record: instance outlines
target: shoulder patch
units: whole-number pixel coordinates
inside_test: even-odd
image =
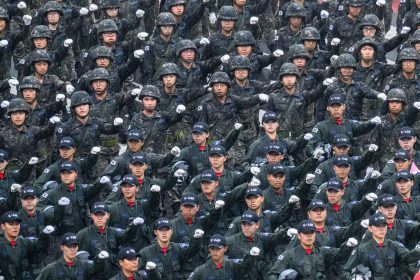
[[[44,169],[43,173],[49,174],[48,173],[51,171],[49,170],[51,169],[48,168]]]
[[[392,164],[394,163],[394,160],[392,158],[390,161],[389,159],[387,163]]]
[[[382,184],[379,184],[377,187],[378,190],[381,190],[383,186]]]
[[[339,8],[340,11],[344,10],[344,6],[340,5]]]
[[[41,197],[46,198],[48,197],[48,193],[46,192],[42,194]]]
[[[315,171],[316,174],[321,174],[323,171],[320,169],[318,167]]]
[[[390,88],[390,87],[391,86],[387,85],[383,88],[388,91]]]
[[[354,50],[354,47],[350,47],[348,50],[351,52],[355,51]]]
[[[119,188],[116,186],[112,189],[112,192],[117,192]]]
[[[116,165],[116,161],[114,160],[113,159],[110,163],[110,165],[116,166],[114,165]]]
[[[147,51],[151,48],[149,46],[145,46],[144,50],[145,48],[145,51]]]
[[[231,223],[228,228],[231,229],[235,226],[233,225],[235,224]]]
[[[329,30],[333,30],[334,25],[333,27],[332,23],[329,27]]]
[[[201,105],[197,107],[197,111],[202,111],[203,106]]]
[[[319,131],[317,127],[314,127],[312,130],[313,133],[317,133]]]
[[[279,16],[282,16],[283,15],[283,11],[281,9],[278,13]]]
[[[25,64],[25,59],[20,59],[19,62],[19,64]]]
[[[279,38],[279,36],[277,34],[274,38],[274,40],[278,40]]]
[[[278,256],[277,260],[282,261],[284,259],[284,255],[282,254]]]

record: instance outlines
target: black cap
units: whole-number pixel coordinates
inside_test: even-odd
[[[130,140],[143,141],[144,139],[144,137],[142,133],[138,130],[132,129],[134,130],[130,130],[127,135],[127,139],[128,141]]]
[[[377,226],[386,225],[387,223],[386,219],[382,213],[376,213],[370,217],[369,220],[369,226]]]
[[[75,233],[68,232],[63,235],[61,239],[61,245],[78,245],[78,242],[77,237]]]
[[[168,218],[165,218],[163,217],[156,220],[155,225],[156,226],[154,226],[156,230],[158,230],[164,227],[171,229],[172,227],[172,226]]]
[[[8,154],[5,150],[1,149],[0,150],[0,160],[3,161],[7,161],[8,159]]]
[[[262,191],[259,187],[255,186],[251,187],[249,187],[246,191],[245,197],[252,196],[250,195],[257,196],[263,196],[263,192]]]
[[[384,194],[380,196],[379,196],[377,201],[378,205],[378,206],[387,207],[391,205],[395,205],[397,204],[395,199],[394,196],[393,196],[389,194]]]
[[[70,161],[66,161],[62,163],[60,167],[60,172],[65,170],[67,171],[74,172],[72,171],[77,171],[77,169],[74,163]]]
[[[181,205],[190,205],[195,206],[199,203],[198,198],[195,194],[184,194],[186,195],[182,195],[181,200]]]
[[[253,211],[248,210],[243,213],[241,217],[241,222],[244,222],[252,224],[257,223],[259,222],[259,218],[255,212]]]
[[[2,215],[1,221],[2,225],[3,223],[20,222],[18,223],[22,222],[20,218],[16,212],[12,211],[8,211]]]
[[[310,220],[302,220],[298,226],[297,230],[298,230],[299,233],[304,233],[315,232],[316,230],[316,229],[312,221]]]
[[[224,156],[226,155],[226,151],[224,147],[220,145],[212,145],[209,150],[209,156],[216,154],[219,155]]]
[[[119,251],[117,256],[118,258],[118,260],[129,259],[127,260],[132,260],[137,258],[137,254],[135,250],[131,247],[124,247]]]
[[[25,188],[21,191],[20,196],[23,199],[29,197],[38,197],[39,194],[38,193],[35,187],[29,186]]]
[[[109,212],[108,209],[108,207],[102,202],[97,202],[93,204],[91,208],[91,213],[97,213],[99,212],[104,213]]]
[[[278,154],[285,154],[286,152],[286,150],[284,146],[277,143],[270,143],[269,145],[265,146],[265,153],[267,154],[273,152],[277,153]]]
[[[309,210],[312,210],[320,208],[325,209],[327,208],[327,206],[322,200],[318,199],[313,199],[310,203],[308,207]]]
[[[216,181],[220,180],[219,179],[216,174],[213,170],[206,170],[201,173],[200,182],[205,181],[211,182]]]
[[[394,155],[394,160],[401,159],[405,161],[406,161],[410,160],[410,156],[409,152],[402,149],[400,149],[396,151]]]
[[[350,140],[348,136],[344,134],[336,134],[334,137],[333,141],[333,145],[334,145],[338,147],[347,146],[351,146]]]
[[[351,164],[351,162],[350,157],[349,157],[346,155],[343,155],[335,157],[333,161],[333,165],[340,166],[345,165],[350,166]]]
[[[224,236],[219,234],[215,234],[211,236],[210,239],[208,246],[208,247],[212,247],[221,248],[226,246],[227,244],[226,240]]]
[[[411,138],[415,136],[416,136],[414,129],[410,127],[402,127],[398,132],[398,138],[400,139],[407,138]]]
[[[345,104],[345,100],[343,95],[341,94],[334,94],[330,96],[328,100],[328,106],[331,106],[333,104],[341,104],[339,105]]]
[[[147,160],[145,156],[142,154],[134,154],[131,158],[130,162],[131,164],[138,163],[142,163],[147,164]]]
[[[138,185],[138,181],[136,177],[135,176],[131,174],[128,174],[124,176],[120,184],[121,185],[125,183],[126,183],[133,186],[133,185],[136,186]]]
[[[398,172],[397,171],[395,178],[396,182],[397,181],[400,179],[408,180],[412,180],[413,179],[413,175],[407,170],[402,170]]]
[[[192,130],[193,134],[195,132],[204,133],[209,131],[209,128],[207,124],[203,122],[198,122],[194,124]]]
[[[71,137],[64,137],[60,139],[59,144],[59,148],[64,147],[70,148],[74,148],[75,146],[75,142],[73,138]]]
[[[330,179],[327,184],[326,190],[330,190],[331,189],[336,190],[338,191],[342,189],[342,180],[336,177],[334,177]]]
[[[277,121],[278,119],[278,117],[276,113],[268,111],[267,113],[266,111],[262,118],[262,123],[267,122],[271,120]]]
[[[268,174],[270,174],[272,175],[281,173],[284,174],[286,173],[286,170],[283,164],[279,163],[273,163],[275,164],[270,164],[268,168]]]

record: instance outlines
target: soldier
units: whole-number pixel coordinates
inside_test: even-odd
[[[405,219],[414,220],[420,222],[420,196],[418,195],[416,196],[412,194],[412,188],[414,183],[413,176],[408,170],[403,170],[396,173],[395,180],[395,185],[398,192],[395,198],[397,205],[398,209],[396,217],[400,219]]]
[[[309,54],[308,60],[306,63],[308,68],[311,69],[311,68],[324,69],[330,65],[330,58],[331,54],[323,49],[322,51],[320,44],[322,45],[321,36],[318,30],[314,27],[308,27],[303,28],[300,34],[300,43],[304,45],[307,50]]]

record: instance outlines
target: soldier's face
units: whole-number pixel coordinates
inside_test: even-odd
[[[59,148],[59,152],[62,159],[66,160],[70,160],[72,159],[74,154],[76,150],[75,148],[69,148],[64,146]]]
[[[233,20],[221,20],[221,29],[226,32],[229,32],[233,30],[235,23]]]
[[[338,71],[340,71],[340,75],[345,78],[350,78],[350,80],[354,72],[354,69],[350,67],[343,67]]]
[[[33,104],[35,102],[37,95],[37,93],[35,89],[23,89],[22,93],[23,97],[24,100],[29,104]]]
[[[195,143],[196,144],[200,146],[205,145],[206,143],[206,141],[209,136],[209,134],[204,132],[203,133],[197,132],[193,132],[192,135],[192,137]]]
[[[420,0],[416,0],[415,2],[418,9],[419,7],[420,9]]]
[[[341,118],[343,114],[345,109],[345,105],[343,104],[332,104],[328,106],[327,105],[327,110],[334,119],[339,119]]]
[[[372,236],[376,239],[383,240],[385,238],[387,230],[387,226],[385,223],[384,225],[374,226],[375,225],[369,226],[368,230],[372,233]]]
[[[61,171],[60,172],[60,176],[61,180],[64,185],[74,185],[78,173],[75,171],[71,171],[63,170]]]
[[[395,204],[393,204],[386,207],[381,206],[378,208],[380,212],[384,215],[386,219],[391,219],[395,218],[396,213],[397,209],[397,205]]]
[[[218,169],[224,166],[224,163],[226,159],[226,156],[224,156],[216,154],[213,154],[209,156],[209,160],[212,167],[216,169]]]
[[[100,57],[96,59],[95,62],[97,66],[97,67],[102,68],[107,68],[110,64],[111,62],[109,58],[105,57]]]
[[[130,151],[135,153],[140,151],[144,143],[143,141],[132,140],[128,140],[127,143],[128,148]]]
[[[143,176],[148,167],[148,165],[144,163],[132,163],[134,164],[129,164],[129,168],[131,172],[134,176],[139,177]]]
[[[244,68],[242,69],[235,69],[234,71],[234,75],[237,80],[242,81],[246,80],[247,79],[249,74],[249,70]]]
[[[105,11],[108,17],[113,18],[117,17],[119,9],[117,8],[108,8],[110,9],[106,9]]]
[[[291,26],[296,28],[300,26],[302,23],[302,18],[300,17],[290,17],[289,20],[289,22]]]
[[[394,114],[398,114],[402,112],[403,108],[403,103],[398,101],[389,101],[388,104],[388,108],[390,112],[390,113]]]
[[[349,6],[349,14],[353,17],[358,17],[360,15],[361,11],[361,6]]]
[[[91,219],[92,219],[95,226],[99,228],[104,228],[109,218],[109,213],[105,212],[97,212],[91,214]]]
[[[6,28],[6,21],[4,19],[0,19],[0,32],[4,31]]]
[[[157,99],[153,97],[147,96],[145,96],[142,100],[143,107],[146,111],[150,112],[154,111],[157,105]]]
[[[74,109],[75,112],[77,117],[82,118],[86,118],[88,116],[90,109],[90,108],[89,104],[81,104],[83,105],[76,106]]]
[[[218,186],[218,182],[216,181],[211,181],[213,182],[207,181],[201,181],[200,183],[203,194],[207,194],[210,195],[214,193],[217,186]]]
[[[414,46],[417,52],[420,53],[420,42],[416,43],[415,42]]]
[[[14,238],[18,237],[20,230],[20,223],[16,221],[14,222],[9,222],[3,223],[2,222],[1,227],[5,235],[6,236],[10,238]]]
[[[266,154],[266,158],[269,164],[273,164],[281,161],[284,159],[284,155],[280,154],[276,152],[270,152]]]
[[[135,273],[138,269],[138,258],[133,258],[135,259],[127,259],[119,260],[119,263],[123,272],[130,273]]]
[[[245,5],[247,1],[245,0],[234,0],[234,4],[240,7],[244,6]]]
[[[405,60],[403,61],[402,62],[402,69],[405,73],[409,74],[413,73],[416,67],[416,61],[414,60]]]
[[[268,180],[268,181],[273,188],[277,190],[281,189],[284,185],[284,183],[286,178],[285,174],[281,173],[277,173],[279,174],[268,174],[267,178]]]
[[[38,200],[39,199],[33,196],[27,196],[27,197],[20,199],[22,207],[25,211],[30,212],[34,210],[35,210]]]
[[[411,191],[413,184],[413,180],[400,179],[396,181],[396,185],[398,192],[402,195],[407,195],[412,192]]]
[[[316,50],[317,46],[317,41],[315,40],[305,40],[303,43],[304,47],[309,51],[307,52],[312,52]]]
[[[296,65],[299,70],[305,69],[304,68],[306,65],[306,58],[302,57],[297,57],[292,60],[292,63]]]
[[[182,60],[187,63],[192,63],[195,59],[195,50],[193,49],[187,49],[183,51],[182,51],[180,55],[181,60]]]
[[[373,38],[375,36],[376,32],[376,27],[372,26],[364,26],[362,30],[363,34],[364,37]]]
[[[183,15],[185,8],[183,4],[178,4],[180,5],[176,5],[171,7],[171,11],[175,16],[179,16]]]
[[[251,55],[252,51],[252,46],[237,46],[237,51],[238,55],[245,56],[247,57]]]
[[[163,227],[157,230],[154,230],[154,232],[158,240],[162,242],[169,242],[171,238],[173,231],[172,229],[165,227]]]
[[[301,245],[305,248],[311,248],[315,242],[316,234],[315,232],[302,232],[298,234],[298,238],[300,239]]]
[[[409,169],[410,165],[411,165],[411,161],[409,160],[399,159],[395,159],[394,161],[394,165],[397,172],[402,171],[400,170],[405,170]]]
[[[63,255],[66,261],[71,261],[75,260],[78,249],[78,245],[74,244],[70,245],[61,245],[60,247],[63,253]]]
[[[49,66],[48,62],[44,61],[38,61],[34,63],[35,71],[36,72],[41,75],[45,75],[47,73]]]
[[[58,24],[60,18],[60,14],[59,13],[55,11],[52,11],[47,13],[47,19],[48,23],[53,25]]]
[[[125,183],[121,185],[121,189],[125,199],[131,199],[135,197],[137,192],[140,189],[134,185],[128,184],[129,183]]]
[[[5,160],[1,160],[0,163],[0,172],[4,172],[5,169],[8,163],[9,162]]]
[[[217,97],[223,97],[227,95],[228,89],[228,85],[227,85],[223,83],[216,83],[212,85],[213,90],[213,94]]]
[[[166,26],[161,26],[160,29],[160,33],[164,36],[171,36],[173,32],[174,28],[172,25],[168,25]]]
[[[364,46],[360,49],[361,58],[365,60],[372,60],[374,57],[374,48],[368,45]]]
[[[334,204],[332,205],[339,203],[344,193],[343,189],[338,191],[333,189],[328,189],[326,192],[327,198],[330,204]]]
[[[296,83],[297,77],[294,75],[283,75],[281,79],[284,88],[285,87],[287,89],[293,89]]]
[[[24,125],[26,117],[26,113],[22,111],[15,111],[17,112],[12,112],[10,116],[11,116],[11,120],[14,126],[15,125],[16,127],[20,127]]]
[[[258,229],[260,224],[259,223],[255,223],[241,222],[241,226],[242,232],[243,233],[245,237],[252,237]]]
[[[181,212],[182,216],[186,219],[191,219],[195,217],[199,209],[199,205],[194,205],[196,206],[190,205],[181,205]]]
[[[338,178],[343,179],[347,178],[350,171],[350,167],[351,166],[343,164],[345,165],[333,165],[333,169],[335,173],[335,174]]]
[[[33,39],[33,40],[35,48],[40,49],[45,49],[47,46],[48,42],[47,38],[37,38]]]
[[[105,80],[95,80],[93,81],[92,82],[92,87],[94,91],[96,94],[100,94],[105,93],[106,90],[108,86],[108,82]]]
[[[212,260],[217,263],[221,263],[224,257],[225,253],[227,249],[227,247],[217,248],[219,247],[209,247],[209,249],[210,255]]]
[[[350,146],[338,146],[340,147],[333,145],[333,148],[334,154],[338,156],[343,155],[348,155],[350,148]]]
[[[411,137],[409,138],[402,138],[398,140],[398,142],[401,148],[407,151],[411,151],[413,148],[413,147],[417,140],[417,137]]]
[[[252,195],[248,195],[245,200],[247,205],[249,209],[254,210],[255,210],[259,209],[262,205],[264,201],[264,197],[262,196]]]
[[[316,208],[308,211],[308,218],[315,223],[317,223],[324,222],[326,218],[327,214],[327,213],[326,209],[320,208]]]
[[[268,120],[267,122],[263,122],[263,126],[266,132],[269,133],[273,133],[277,130],[278,126],[278,122],[274,120]]]
[[[111,45],[116,42],[117,38],[117,33],[115,32],[105,32],[101,34],[102,38],[102,39],[104,43],[104,44]]]
[[[165,87],[170,88],[174,87],[176,85],[176,81],[177,77],[178,76],[174,75],[170,74],[172,75],[166,75],[162,77],[162,80]]]

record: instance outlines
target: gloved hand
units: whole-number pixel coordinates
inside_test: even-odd
[[[181,177],[185,175],[186,173],[187,175],[187,171],[186,171],[182,169],[179,169],[175,171],[174,174],[175,177]]]
[[[144,16],[145,12],[144,10],[138,9],[136,12],[136,17],[138,18],[142,18]]]
[[[373,193],[369,193],[365,196],[367,200],[372,202],[377,200],[378,197],[375,193],[371,192]]]
[[[18,3],[17,6],[18,9],[25,9],[27,6],[25,2],[22,1]]]
[[[330,62],[331,66],[335,67],[338,59],[338,55],[333,55],[332,57],[331,55]]]
[[[284,54],[283,50],[279,49],[278,49],[273,52],[273,56],[278,58],[279,57],[283,56]]]
[[[251,25],[256,24],[259,22],[259,18],[254,16],[250,18],[250,23]]]
[[[370,144],[368,148],[368,151],[373,152],[377,151],[378,150],[378,146],[375,144]]]
[[[320,14],[321,19],[327,19],[329,16],[329,12],[325,10],[322,10]]]
[[[4,47],[8,45],[8,41],[6,40],[0,40],[0,47]]]
[[[24,15],[23,18],[24,24],[27,26],[31,24],[32,20],[32,16],[28,15]]]
[[[333,38],[331,41],[331,45],[334,46],[336,46],[340,44],[341,40],[338,38]]]
[[[137,35],[138,38],[142,41],[146,40],[146,38],[147,38],[149,34],[146,32],[139,32]]]
[[[217,200],[215,203],[215,209],[219,209],[223,207],[225,204],[226,203],[222,200]]]
[[[349,238],[346,243],[346,246],[349,247],[356,247],[358,245],[358,241],[354,238]]]
[[[0,108],[7,108],[9,105],[9,101],[5,100],[3,101],[2,102],[0,106],[2,107]]]
[[[239,123],[235,123],[234,125],[234,129],[236,130],[240,130],[243,129],[243,124]]]
[[[82,16],[84,16],[88,15],[89,11],[88,8],[83,7],[79,10],[79,14]]]
[[[171,150],[171,152],[170,150],[171,154],[177,157],[180,155],[181,151],[179,147],[178,146],[174,146]]]
[[[186,109],[187,108],[183,105],[181,104],[177,106],[176,109],[176,113],[181,114],[179,113],[183,113]]]
[[[199,43],[201,44],[199,45],[203,45],[202,46],[210,44],[210,42],[208,38],[202,37]]]
[[[141,89],[137,88],[135,88],[131,91],[131,95],[133,96],[137,96],[141,93]]]
[[[384,0],[377,0],[376,3],[377,6],[384,6],[386,3],[386,1]]]
[[[253,166],[250,168],[250,172],[254,175],[257,176],[260,172],[261,171],[259,167]]]
[[[99,184],[106,184],[112,181],[110,179],[108,176],[103,176],[101,177],[99,182],[101,183]]]
[[[323,81],[323,85],[326,86],[327,86],[334,83],[334,80],[331,78],[327,78]]]
[[[133,221],[133,225],[140,225],[145,223],[143,222],[145,222],[143,218],[139,217],[136,217]]]
[[[152,185],[150,189],[151,192],[160,192],[161,191],[161,187],[157,185]]]
[[[372,124],[379,125],[382,123],[381,118],[378,116],[375,117],[370,120],[370,121]]]
[[[143,56],[144,55],[144,51],[142,50],[135,50],[134,52],[134,56],[135,58],[139,58]]]
[[[39,160],[38,157],[31,157],[28,163],[29,165],[33,165],[37,163],[38,163]]]
[[[315,175],[313,174],[307,174],[305,180],[306,184],[313,184],[315,177]]]
[[[64,94],[57,94],[56,97],[56,102],[60,102],[65,100],[65,98],[66,98]]]
[[[20,184],[14,183],[11,185],[10,191],[11,189],[11,192],[20,192],[20,191],[22,187]]]
[[[15,87],[19,85],[19,81],[15,79],[12,78],[8,80],[9,86],[11,87]]]
[[[291,237],[299,235],[298,234],[298,233],[297,229],[293,228],[291,228],[287,230],[287,236]]]
[[[64,44],[63,42],[64,47],[68,48],[69,47],[73,44],[73,40],[71,39],[68,39],[64,40]]]
[[[311,133],[306,133],[304,136],[304,140],[307,140],[308,141],[312,139],[313,138],[313,134]]]
[[[217,19],[216,14],[213,12],[209,14],[209,20],[210,24],[214,25],[216,23]]]
[[[257,247],[252,247],[250,251],[250,255],[253,256],[259,256],[260,254],[260,249]]]
[[[222,63],[227,63],[229,61],[230,57],[228,54],[224,54],[226,55],[223,55],[220,59]]]
[[[379,93],[377,96],[377,98],[383,101],[386,101],[387,97],[388,96],[384,93]]]
[[[295,195],[291,195],[288,201],[289,204],[294,204],[300,201],[300,198],[299,197]]]
[[[196,229],[194,233],[194,238],[202,238],[204,234],[204,231],[200,229]]]
[[[325,152],[324,149],[320,148],[322,147],[318,147],[314,150],[313,155],[313,156],[315,159],[319,159]]]
[[[156,264],[154,262],[148,261],[146,264],[146,270],[152,270],[156,268]]]
[[[50,118],[49,121],[49,122],[53,124],[58,123],[61,121],[59,117],[58,116],[54,116]]]
[[[66,91],[68,94],[72,94],[75,90],[75,88],[71,85],[66,85]]]
[[[259,94],[258,95],[258,96],[260,100],[260,101],[264,102],[268,102],[269,98],[269,96],[267,94],[261,93]]]
[[[89,11],[93,12],[98,10],[98,6],[95,4],[90,4],[89,7]]]
[[[413,105],[416,109],[420,110],[420,102],[414,102]]]
[[[96,146],[91,149],[91,154],[95,154],[94,155],[99,153],[101,150],[102,149],[98,146]]]
[[[361,221],[360,224],[362,227],[367,228],[369,227],[369,219],[365,219]]]
[[[404,35],[410,32],[411,30],[411,28],[407,26],[403,26],[405,27],[402,27],[401,32],[402,35]]]
[[[370,176],[372,179],[378,179],[381,175],[381,173],[379,171],[376,170],[372,171],[372,172]]]
[[[258,178],[253,177],[251,181],[251,182],[247,185],[251,187],[260,186],[261,184],[260,180],[256,179]]]
[[[55,230],[53,226],[52,225],[48,225],[43,229],[43,233],[48,235],[54,232]]]
[[[116,118],[115,118],[113,122],[115,126],[119,126],[119,125],[123,124],[123,119],[118,117]]]
[[[66,197],[61,197],[58,202],[58,205],[61,206],[68,206],[70,204],[70,200]]]
[[[102,250],[98,255],[98,258],[102,259],[106,259],[109,258],[109,253],[106,251]]]

